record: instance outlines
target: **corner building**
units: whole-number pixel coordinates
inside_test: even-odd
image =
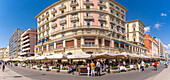
[[[35,48],[36,55],[50,55],[54,54],[59,53],[71,54],[82,53],[82,52],[91,54],[92,53],[112,52],[116,53],[120,53],[125,51],[127,52],[139,54],[140,53],[146,54],[146,48],[137,45],[126,41],[126,36],[125,25],[126,21],[125,18],[127,9],[120,4],[113,0],[61,0],[51,5],[38,14],[35,18],[37,18],[37,34],[38,40],[36,45]]]

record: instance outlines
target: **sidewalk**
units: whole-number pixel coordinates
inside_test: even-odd
[[[6,67],[5,72],[2,72],[2,69],[0,69],[0,80],[32,80],[30,79],[25,77],[13,71]],[[2,67],[1,66],[1,68],[2,68]]]
[[[166,67],[161,73],[160,73],[154,76],[147,79],[145,80],[170,80],[170,64],[167,69]]]

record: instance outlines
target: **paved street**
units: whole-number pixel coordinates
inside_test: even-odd
[[[39,80],[88,80],[86,79],[91,80],[114,80],[112,79],[117,80],[144,80],[148,78],[156,75],[161,72],[164,68],[163,64],[162,66],[161,64],[158,68],[158,71],[153,71],[153,69],[155,68],[151,67],[145,70],[147,71],[143,72],[139,72],[135,71],[126,72],[116,73],[108,74],[98,77],[89,77],[82,75],[84,76],[80,76],[76,74],[75,75],[69,74],[63,74],[52,72],[50,72],[35,70],[25,68],[17,67],[9,67],[10,69],[26,77],[29,77],[30,79]]]
[[[2,69],[0,69],[0,80],[33,80],[28,78],[27,78],[11,70],[7,68],[6,67],[5,72],[2,72]],[[1,65],[0,67],[2,68]]]

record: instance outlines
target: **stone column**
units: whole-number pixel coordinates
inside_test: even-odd
[[[84,39],[85,38],[81,37],[81,46],[84,45]]]
[[[99,43],[98,38],[97,36],[95,39],[95,45],[97,45],[98,47]]]
[[[102,47],[106,46],[105,45],[105,40],[106,39],[102,38]]]
[[[63,47],[66,47],[66,42],[67,41],[63,40]]]
[[[54,49],[56,49],[56,42],[54,42]]]
[[[111,40],[111,47],[114,47],[114,40]]]
[[[77,40],[78,39],[74,38],[74,47],[77,47]]]
[[[47,43],[46,47],[46,51],[49,51],[49,45]]]

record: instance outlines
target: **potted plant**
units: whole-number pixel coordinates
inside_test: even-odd
[[[42,70],[45,71],[47,71],[48,67],[47,69],[47,66],[43,66]]]
[[[59,70],[58,67],[52,67],[51,71],[56,72]]]
[[[116,66],[113,67],[112,66],[110,72],[120,72],[119,68]]]
[[[37,66],[37,69],[40,70],[41,68],[41,66]]]
[[[127,71],[133,70],[129,67],[131,66],[125,66]]]
[[[59,71],[62,73],[68,73],[68,71],[69,71],[67,67],[62,67],[62,70]]]

